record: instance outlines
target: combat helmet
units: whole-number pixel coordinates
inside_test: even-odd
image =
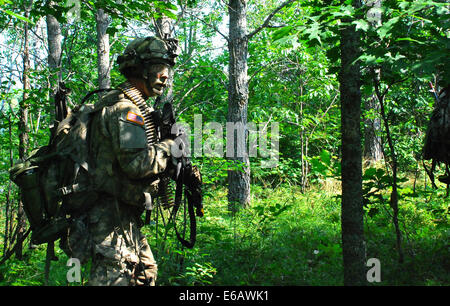
[[[123,55],[118,56],[117,61],[119,69],[123,75],[125,71],[136,70],[140,70],[152,64],[165,64],[173,67],[176,63],[176,58],[179,54],[178,39],[170,38],[161,39],[157,37],[149,36],[151,37],[139,38],[135,39],[129,43],[124,52]]]

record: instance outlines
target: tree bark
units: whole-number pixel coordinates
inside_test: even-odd
[[[360,90],[361,76],[359,64],[353,62],[360,56],[360,37],[356,30],[354,25],[350,25],[341,30],[340,46],[341,50],[341,70],[339,75],[341,111],[342,157],[342,206],[341,219],[344,277],[344,285],[363,285],[365,281],[365,267],[364,263],[365,257],[363,226],[362,178],[362,158],[360,125],[361,117],[361,94]],[[360,7],[360,1],[353,1],[354,7]]]
[[[55,96],[58,91],[62,77],[61,65],[62,47],[62,34],[59,21],[53,15],[46,15],[48,50],[48,56],[47,60],[50,73],[50,86],[49,101],[51,105],[54,105]],[[44,284],[47,285],[48,283],[50,268],[50,260],[55,258],[54,249],[54,242],[47,243],[47,252],[44,270]],[[51,1],[50,5],[55,5],[55,3]],[[54,116],[56,119],[56,108]]]
[[[366,118],[364,121],[364,159],[369,162],[376,162],[382,159],[381,137],[379,135],[381,128],[381,121],[379,117],[372,118]],[[372,96],[364,101],[365,109],[367,111],[373,111],[377,117],[379,113],[379,105],[376,100],[376,96],[372,94]]]
[[[373,111],[375,115],[371,118],[366,118],[364,122],[364,159],[369,162],[376,162],[382,159],[381,137],[378,135],[381,131],[381,120],[379,117],[380,107],[376,100],[376,94],[373,94],[372,96],[364,101],[366,111]],[[378,10],[381,6],[381,0],[370,0],[365,4],[370,8],[367,14],[367,18],[372,27],[378,27],[381,23],[381,12]],[[381,70],[377,69],[377,73],[379,74]]]
[[[11,190],[12,184],[10,180],[8,187],[8,190],[6,194],[5,213],[4,239],[3,254],[5,254],[8,248],[9,243],[14,243],[8,238],[10,238],[10,234],[9,229],[10,225],[13,221],[11,217],[10,219],[11,212],[10,214],[11,200]],[[10,115],[7,115],[8,126],[9,146],[9,167],[13,167],[14,162],[13,161],[13,153],[12,130],[12,124],[11,120]]]
[[[48,56],[47,60],[50,73],[49,79],[50,83],[49,94],[48,98],[50,105],[54,105],[54,99],[59,87],[59,85],[62,79],[61,64],[61,59],[62,49],[61,45],[62,39],[62,35],[60,25],[58,21],[55,17],[51,15],[47,15],[46,18],[47,30],[48,52]],[[55,108],[51,108],[53,111],[52,115],[55,119],[56,116],[56,112]],[[53,3],[49,4],[53,6]]]
[[[61,79],[61,73],[60,69],[61,65],[61,45],[62,37],[60,25],[58,21],[55,17],[51,15],[46,16],[47,29],[48,51],[48,65],[50,69],[51,75],[51,79],[52,93],[55,94],[57,90],[59,82]]]
[[[234,212],[241,207],[245,207],[250,205],[250,165],[247,147],[248,132],[247,125],[248,93],[248,68],[247,64],[248,46],[249,40],[263,29],[267,27],[274,16],[281,10],[297,0],[288,0],[282,3],[268,15],[262,24],[254,29],[251,33],[247,33],[247,0],[229,0],[228,6],[229,16],[229,35],[227,36],[220,31],[217,27],[201,19],[199,20],[210,27],[223,37],[228,42],[229,56],[228,112],[227,119],[227,157],[230,161],[235,162],[240,165],[241,170],[228,170],[228,193],[229,209]],[[237,129],[228,129],[229,126],[237,127]],[[229,143],[230,138],[233,142]]]
[[[22,77],[23,89],[22,100],[20,104],[18,128],[19,132],[19,158],[22,160],[26,159],[29,143],[28,114],[29,109],[28,102],[30,86],[29,73],[30,69],[29,46],[29,24],[25,21],[23,30],[24,32],[23,53],[22,57],[23,61],[23,72]],[[17,246],[15,250],[16,258],[21,260],[23,251],[22,239],[24,234],[26,224],[23,203],[20,199],[18,206],[17,221],[18,221],[17,230]],[[31,1],[26,4],[24,15],[27,18],[29,18],[32,3]]]
[[[228,113],[227,122],[240,125],[236,131],[227,129],[227,142],[230,136],[229,133],[235,133],[233,138],[234,142],[232,145],[234,150],[232,156],[228,150],[228,143],[227,146],[227,155],[229,159],[243,165],[242,170],[228,170],[228,195],[229,207],[231,211],[235,211],[250,204],[250,166],[248,154],[246,147],[247,141],[247,126],[248,90],[248,71],[247,63],[248,47],[247,24],[247,0],[229,0],[229,39],[228,43],[229,55],[229,77],[228,100]],[[238,142],[239,138],[243,147],[239,148]]]
[[[110,49],[109,34],[105,33],[109,25],[109,16],[105,13],[103,9],[99,8],[96,13],[97,42],[97,57],[98,79],[98,84],[100,89],[110,88],[111,84],[110,77]]]
[[[172,37],[172,33],[173,23],[171,19],[163,15],[154,22],[156,36],[162,39],[168,37]],[[167,102],[171,102],[173,98],[173,69],[170,69],[170,73],[169,77],[167,81],[167,85],[162,96],[157,97],[155,105],[163,105]],[[162,0],[166,2],[169,0]]]

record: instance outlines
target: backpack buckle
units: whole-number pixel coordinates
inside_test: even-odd
[[[72,184],[74,185],[65,186],[61,188],[58,189],[58,194],[61,196],[66,196],[66,195],[80,191],[79,184]]]

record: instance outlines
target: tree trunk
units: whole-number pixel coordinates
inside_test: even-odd
[[[61,56],[62,50],[61,45],[62,37],[60,25],[58,21],[55,17],[51,15],[47,15],[46,18],[47,30],[48,52],[48,60],[47,58],[50,74],[49,78],[50,80],[50,89],[48,98],[50,105],[54,105],[55,96],[58,90],[60,81],[62,80],[61,65]],[[56,116],[55,111],[52,116],[54,117]]]
[[[110,49],[109,34],[105,33],[109,25],[109,16],[100,7],[96,13],[97,42],[97,57],[98,79],[98,84],[100,89],[110,88],[111,84],[110,77]]]
[[[19,157],[22,161],[26,158],[29,144],[28,115],[28,102],[30,86],[29,75],[30,68],[29,49],[29,24],[25,22],[24,25],[23,62],[23,75],[22,73],[23,91],[22,100],[20,104],[18,129],[19,131]],[[17,219],[18,223],[17,228],[17,245],[15,251],[16,256],[20,261],[22,258],[23,248],[22,243],[22,239],[25,229],[26,224],[24,210],[22,201],[20,199],[18,207]],[[32,2],[26,4],[24,16],[28,18],[30,13]]]
[[[46,16],[47,29],[48,51],[48,63],[52,76],[51,81],[52,91],[54,95],[57,90],[58,84],[61,79],[61,73],[60,69],[61,65],[60,61],[61,59],[61,45],[62,37],[60,25],[58,21],[55,17],[51,15]]]
[[[398,207],[398,179],[397,174],[398,166],[397,157],[395,151],[395,147],[390,130],[390,127],[388,119],[386,115],[385,107],[384,103],[387,90],[382,94],[380,90],[380,81],[378,75],[374,75],[375,92],[379,102],[381,114],[384,124],[390,152],[391,165],[392,169],[392,190],[390,200],[390,205],[393,211],[393,221],[396,233],[396,239],[399,263],[404,263],[404,257],[402,247],[402,234],[399,226],[398,219],[399,210]]]
[[[14,243],[8,238],[10,238],[10,234],[9,229],[10,225],[13,221],[11,217],[10,219],[11,212],[10,214],[11,200],[11,190],[12,184],[10,180],[8,187],[8,190],[6,194],[5,213],[4,239],[3,254],[5,254],[7,250],[10,243]],[[14,162],[13,161],[13,153],[12,130],[12,124],[11,120],[10,115],[7,115],[8,125],[9,147],[9,167],[13,167]]]
[[[382,159],[381,137],[379,135],[381,128],[381,121],[379,117],[379,111],[380,113],[379,105],[376,100],[376,94],[373,94],[371,97],[365,100],[365,108],[366,112],[372,111],[374,113],[370,118],[366,118],[364,122],[365,129],[364,130],[364,159],[369,162],[375,162]],[[379,10],[381,6],[381,0],[370,0],[365,4],[370,8],[367,14],[368,22],[374,27],[378,27],[381,23],[381,14]],[[376,73],[380,73],[379,68]]]
[[[359,48],[360,38],[353,24],[345,27],[341,32],[341,70],[339,74],[341,109],[342,159],[341,163],[342,169],[342,209],[341,216],[344,280],[344,285],[363,285],[365,281],[365,267],[364,263],[365,257],[363,226],[362,179],[362,158],[360,124],[361,118],[361,94],[360,89],[361,77],[359,64],[354,62],[359,56],[360,52]],[[354,1],[354,7],[360,7],[359,1]]]
[[[172,37],[172,31],[173,23],[171,19],[163,15],[155,21],[154,25],[155,27],[156,36],[162,39]],[[167,81],[167,85],[164,91],[163,95],[157,97],[155,105],[162,105],[167,102],[171,102],[173,98],[173,71],[171,68],[169,77]],[[166,2],[169,0],[163,0]]]
[[[62,77],[61,65],[62,47],[61,43],[62,41],[62,34],[59,21],[53,15],[46,15],[48,50],[48,60],[47,58],[50,74],[50,92],[49,101],[51,105],[54,105],[55,96],[58,91]],[[50,261],[56,257],[54,253],[54,242],[47,243],[47,251],[44,272],[44,284],[47,285],[50,271]],[[55,111],[54,118],[58,115],[55,107]],[[53,2],[49,5],[55,5]]]
[[[247,0],[230,0],[229,5],[229,40],[228,44],[229,52],[229,77],[228,100],[228,116],[227,120],[229,124],[236,124],[237,129],[231,131],[227,128],[227,157],[231,160],[242,164],[242,170],[229,170],[228,175],[228,195],[229,207],[231,211],[235,211],[250,204],[250,166],[248,154],[246,147],[247,141],[247,127],[248,89],[247,60],[248,48],[247,25],[246,17],[247,9]],[[228,139],[235,140],[232,144],[228,144]],[[233,149],[232,152],[228,151],[230,145]]]
[[[376,96],[372,95],[370,98],[365,100],[365,111],[373,111],[375,117],[370,118],[366,118],[364,122],[364,160],[371,162],[375,162],[381,160],[382,158],[381,138],[379,135],[381,128],[381,121],[378,116],[379,112],[379,105],[376,100]]]

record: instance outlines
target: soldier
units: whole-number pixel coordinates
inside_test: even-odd
[[[152,109],[145,102],[148,98],[161,95],[166,85],[172,68],[175,64],[178,48],[175,40],[163,40],[153,37],[135,39],[126,48],[124,54],[118,57],[119,70],[128,80],[101,98],[99,102],[106,106],[93,117],[90,132],[90,156],[89,167],[93,168],[95,189],[97,197],[90,206],[89,210],[76,218],[61,246],[69,255],[85,262],[91,257],[92,261],[89,285],[154,285],[157,277],[157,265],[147,242],[140,230],[143,224],[141,218],[145,206],[151,205],[151,198],[157,195],[160,175],[172,168],[171,145],[175,142],[167,138],[149,145],[149,139],[153,137],[151,128],[145,123]]]

